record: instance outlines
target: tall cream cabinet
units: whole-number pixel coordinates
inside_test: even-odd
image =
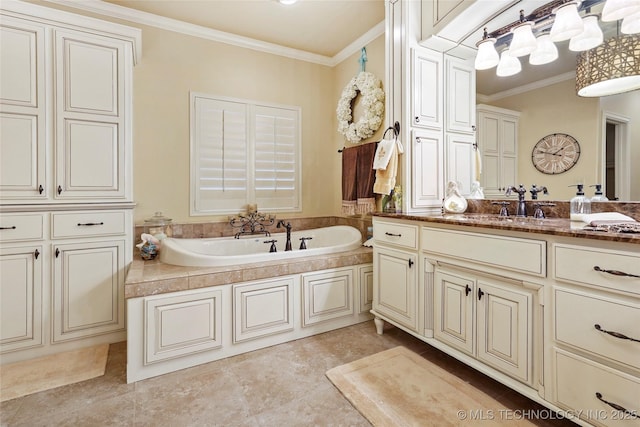
[[[478,145],[482,155],[482,166],[481,182],[486,198],[504,198],[506,190],[509,186],[517,185],[518,143],[518,130],[519,112],[481,104],[477,106]]]
[[[475,175],[475,124],[476,120],[475,103],[475,70],[472,62],[437,50],[420,45],[420,2],[386,0],[388,62],[387,69],[387,119],[389,123],[399,122],[401,126],[401,140],[404,145],[401,180],[405,196],[403,212],[438,212],[441,208],[446,186],[449,181],[459,182],[463,194],[469,195]]]
[[[132,259],[133,230],[132,211],[132,70],[140,51],[140,30],[27,3],[7,1],[0,12],[0,174],[1,309],[0,349],[3,364],[95,344],[125,340],[124,281],[126,270]]]

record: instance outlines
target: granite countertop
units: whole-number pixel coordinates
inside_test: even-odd
[[[512,216],[508,217],[498,217],[497,215],[478,213],[432,215],[427,214],[373,213],[374,216],[454,225],[516,231],[552,235],[582,238],[640,244],[640,233],[621,233],[586,230],[582,228],[585,224],[572,222],[567,218],[554,218],[536,219],[532,217],[521,218]]]
[[[207,287],[269,278],[334,268],[371,263],[372,259],[372,248],[362,247],[355,250],[316,256],[284,259],[276,261],[217,267],[188,267],[178,266],[162,263],[158,260],[146,261],[138,258],[133,261],[126,276],[125,287],[125,298],[132,298]]]

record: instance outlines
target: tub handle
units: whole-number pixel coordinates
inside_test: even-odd
[[[264,241],[264,243],[271,243],[270,249],[269,251],[270,253],[274,253],[278,251],[277,250],[275,243],[278,241],[275,239],[271,240]]]
[[[299,239],[301,242],[299,249],[302,250],[303,250],[307,249],[306,244],[306,240],[312,240],[312,237],[303,237]]]

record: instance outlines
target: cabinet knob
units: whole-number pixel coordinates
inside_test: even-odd
[[[62,191],[62,187],[60,185],[57,187],[57,191],[58,195],[60,195]]]
[[[409,258],[408,263],[409,268],[411,268],[414,263],[411,258],[410,260]]]
[[[482,300],[481,299],[484,294],[484,292],[480,289],[482,288],[478,288],[478,300]]]
[[[37,260],[40,254],[40,253],[37,248],[34,253],[34,256],[36,260]]]
[[[416,137],[416,143],[420,143],[421,142],[421,138],[420,137]]]
[[[420,120],[419,116],[416,116],[415,118],[415,122],[418,123],[420,122]]]
[[[39,194],[42,194],[44,190],[43,186],[41,185],[40,184],[38,188]]]
[[[469,285],[465,285],[465,295],[468,296],[471,291],[471,287]]]
[[[57,248],[56,247],[55,254],[55,256],[57,259],[60,253],[59,249]]]

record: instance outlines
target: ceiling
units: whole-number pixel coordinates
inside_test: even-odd
[[[284,5],[275,0],[104,0],[109,3],[213,29],[328,57],[333,57],[385,19],[384,0],[300,0],[292,5]]]

